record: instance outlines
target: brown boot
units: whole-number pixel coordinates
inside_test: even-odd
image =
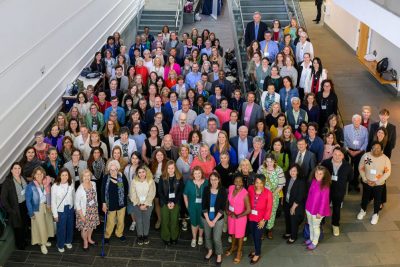
[[[236,242],[237,240],[233,235],[231,236],[232,240],[231,247],[225,252],[225,256],[228,256],[235,252],[237,249]]]
[[[243,242],[243,238],[239,238],[241,239],[238,239],[238,246],[237,253],[236,257],[235,257],[233,262],[236,264],[239,264],[241,262],[242,254]]]

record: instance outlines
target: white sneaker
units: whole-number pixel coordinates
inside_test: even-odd
[[[371,221],[372,226],[373,225],[376,225],[377,224],[379,219],[379,215],[377,214],[373,214]]]
[[[340,235],[340,231],[338,226],[332,226],[333,230],[333,235],[335,236],[339,236]]]
[[[45,256],[48,252],[46,245],[41,245],[41,250],[42,254],[45,254]]]
[[[64,253],[65,249],[63,248],[58,248],[58,250],[60,253]]]
[[[136,222],[134,221],[133,221],[129,228],[130,231],[135,231],[136,226]]]
[[[228,242],[231,243],[232,243],[232,237],[230,235],[228,238]]]
[[[365,218],[366,212],[362,209],[361,209],[357,216],[358,221],[359,220],[363,220],[364,216]]]
[[[201,17],[199,13],[198,13],[196,14],[195,15],[195,21],[201,21],[202,18]]]
[[[68,249],[72,249],[72,244],[65,244],[66,248]]]
[[[243,240],[245,243],[247,241],[247,237],[244,237]]]
[[[198,242],[199,247],[200,246],[203,245],[203,237],[199,237]]]
[[[196,239],[192,239],[191,243],[191,247],[194,248],[196,247]]]

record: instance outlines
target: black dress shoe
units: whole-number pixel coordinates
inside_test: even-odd
[[[86,248],[82,247],[82,250],[86,252],[89,250],[89,247]]]
[[[317,21],[314,23],[319,24],[320,21]]]
[[[222,259],[220,262],[216,261],[216,266],[221,266],[222,264]]]
[[[287,240],[288,239],[289,239],[291,235],[289,234],[284,234],[283,233],[282,238]]]
[[[311,20],[315,22],[319,20],[315,19],[313,20]]]
[[[248,254],[248,258],[253,258],[255,256],[255,252],[251,252]]]
[[[89,246],[97,246],[98,244],[99,243],[95,241],[94,243],[90,243],[89,241]]]
[[[250,264],[252,265],[257,264],[261,257],[260,255],[257,260],[255,260],[251,259]]]

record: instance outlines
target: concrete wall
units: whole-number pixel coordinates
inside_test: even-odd
[[[326,0],[325,4],[326,8],[326,12],[324,18],[324,23],[328,26],[334,31],[354,50],[356,50],[358,43],[358,38],[359,20],[357,19],[345,10],[339,6],[332,0]]]
[[[0,116],[0,179],[7,172],[12,161],[18,159],[24,149],[33,139],[33,133],[39,129],[43,129],[54,116],[61,105],[60,98],[64,93],[67,84],[74,80],[79,74],[82,68],[91,61],[95,52],[99,50],[105,41],[106,37],[116,31],[123,32],[123,36],[129,40],[133,38],[129,33],[123,31],[138,14],[143,6],[145,0],[118,0],[114,1],[100,0],[71,0],[65,1],[43,0],[34,1],[24,0],[2,0],[0,4],[0,34],[3,38],[0,44],[0,49],[3,53],[0,62],[0,78],[1,90],[0,105],[2,109]]]

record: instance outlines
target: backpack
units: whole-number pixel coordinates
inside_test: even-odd
[[[389,63],[388,58],[386,57],[384,58],[377,63],[376,70],[378,73],[382,75],[383,72],[387,70]]]

